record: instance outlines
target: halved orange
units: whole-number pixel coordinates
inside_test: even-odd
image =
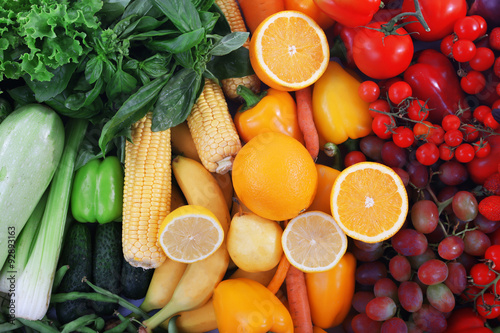
[[[404,224],[408,211],[408,199],[406,190],[403,182],[396,172],[389,167],[380,163],[372,162],[360,162],[343,170],[336,179],[333,186],[331,196],[331,208],[333,217],[346,234],[352,238],[368,243],[376,243],[387,239],[394,235]]]
[[[321,272],[326,271],[334,267],[346,252],[347,246],[347,238],[345,234],[335,221],[332,216],[320,211],[310,211],[301,214],[290,220],[285,229],[282,235],[282,245],[284,253],[291,265],[304,272]]]
[[[269,86],[279,90],[294,91],[312,85],[326,70],[329,60],[329,45],[325,33],[313,19],[299,11],[285,10],[274,14],[266,18],[257,28],[252,36],[249,48],[249,54],[252,67],[260,80]]]
[[[205,259],[214,253],[222,244],[224,237],[224,232],[220,223],[216,217],[211,211],[204,207],[195,205],[185,205],[176,209],[167,215],[161,225],[159,231],[158,240],[166,255],[172,260],[184,263],[193,263]]]

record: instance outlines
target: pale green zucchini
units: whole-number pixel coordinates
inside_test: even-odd
[[[0,262],[0,267],[2,267],[10,251],[14,250],[15,241],[50,183],[61,158],[65,136],[63,123],[57,113],[47,107],[37,104],[31,104],[20,107],[9,115],[0,125]]]

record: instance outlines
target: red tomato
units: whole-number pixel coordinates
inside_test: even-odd
[[[425,21],[429,27],[431,31],[425,31],[422,25],[418,22],[409,24],[404,27],[407,31],[412,33],[413,38],[423,41],[436,41],[441,39],[453,32],[454,25],[457,20],[466,16],[467,12],[467,4],[466,0],[419,0],[419,4]],[[415,12],[414,0],[404,0],[402,6],[402,12]],[[402,21],[406,22],[412,22],[416,20],[414,16],[409,16]]]
[[[471,162],[467,164],[467,168],[470,176],[473,181],[477,184],[483,184],[487,177],[494,173],[498,171],[500,160],[500,135],[493,135],[485,139],[489,142],[491,149],[490,153],[488,156],[481,158],[476,156]]]
[[[414,48],[412,39],[405,29],[400,27],[395,32],[396,34],[386,36],[384,32],[380,31],[384,22],[375,22],[370,24],[366,27],[360,28],[354,39],[353,46],[353,58],[356,65],[363,73],[372,78],[377,79],[387,79],[399,75],[407,69],[411,62],[413,56]]]

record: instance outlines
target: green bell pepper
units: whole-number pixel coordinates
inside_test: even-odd
[[[71,209],[73,217],[80,222],[98,222],[102,224],[117,220],[121,218],[122,212],[124,177],[122,165],[116,156],[110,156],[103,159],[95,159],[90,161],[79,169],[75,175],[71,198]]]

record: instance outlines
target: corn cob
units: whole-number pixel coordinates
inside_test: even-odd
[[[223,92],[220,86],[212,80],[206,78],[204,88],[187,119],[188,126],[201,162],[210,172],[225,173],[229,171],[232,167],[232,162],[235,156],[241,148],[241,142],[228,108]]]
[[[166,260],[166,256],[157,241],[159,227],[166,215],[170,212],[171,190],[171,154],[170,129],[158,132],[152,132],[151,127],[152,114],[148,113],[145,117],[133,125],[132,132],[132,142],[126,142],[125,161],[125,172],[123,210],[123,227],[122,238],[124,257],[132,266],[148,269],[157,267]]]
[[[246,26],[237,3],[235,0],[216,0],[215,2],[222,11],[228,22],[232,32],[247,32]],[[261,80],[254,74],[237,78],[230,78],[222,80],[222,84],[223,90],[226,96],[231,99],[236,99],[240,97],[236,91],[238,85],[243,85],[250,89],[256,93],[260,92]],[[248,48],[250,43],[250,39],[248,39],[243,46]]]

